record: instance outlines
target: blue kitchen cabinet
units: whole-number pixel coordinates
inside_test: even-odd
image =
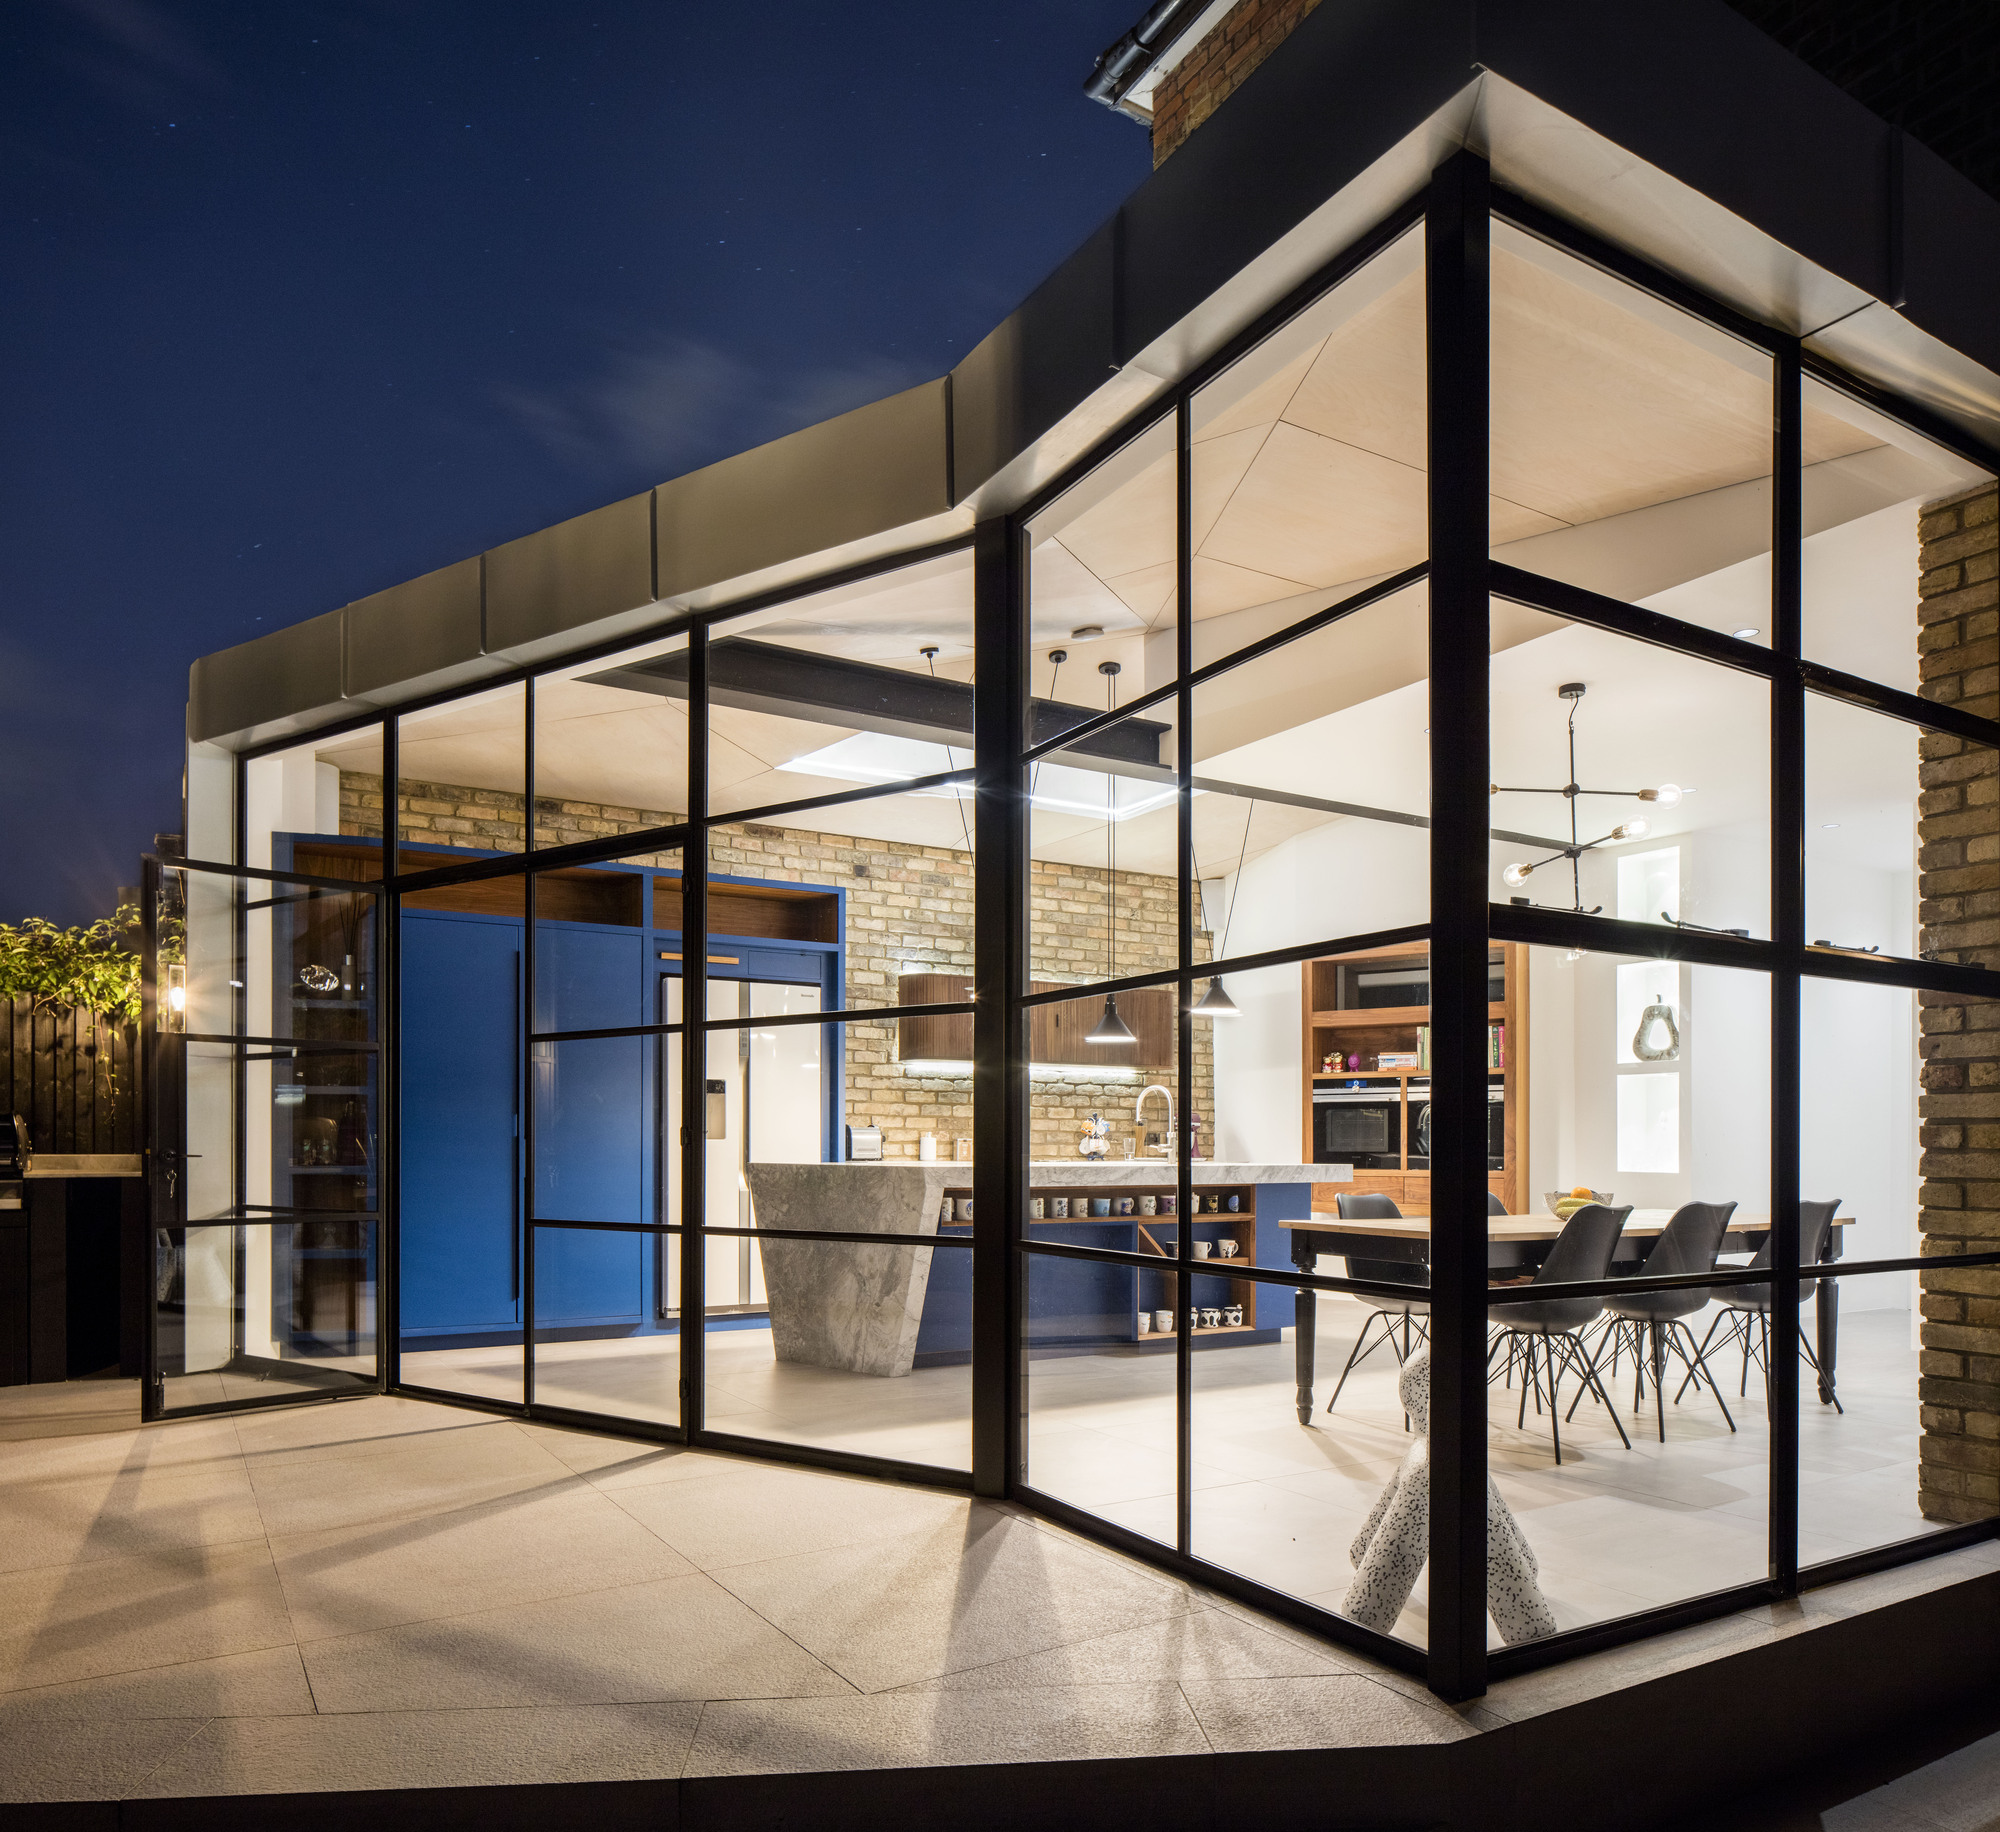
[[[653,1109],[647,1040],[628,1036],[533,1044],[530,1063],[535,1105],[535,1214],[538,1221],[561,1220],[636,1224],[648,1221],[648,1117]],[[631,930],[542,923],[538,928],[536,1014],[537,1030],[610,1028],[641,1023],[645,968],[643,936]],[[535,1314],[538,1326],[636,1322],[641,1318],[645,1238],[638,1235],[540,1226],[535,1239]]]
[[[400,1215],[401,1320],[406,1330],[475,1331],[519,1325],[519,1146],[514,1068],[519,1013],[521,924],[507,919],[406,911],[401,926],[402,1156]]]

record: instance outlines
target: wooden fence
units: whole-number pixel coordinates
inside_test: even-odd
[[[30,998],[0,1002],[0,1111],[23,1115],[34,1151],[53,1153],[132,1153],[142,1149],[137,1060],[138,1026],[95,1018],[90,1012],[37,1010]]]

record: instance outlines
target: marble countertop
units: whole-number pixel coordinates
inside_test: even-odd
[[[1159,1187],[1176,1181],[1177,1164],[1164,1158],[1092,1161],[1076,1159],[1030,1161],[1029,1175],[1030,1188],[1095,1187]],[[1203,1159],[1190,1165],[1195,1187],[1259,1184],[1335,1183],[1351,1181],[1353,1167],[1343,1164],[1305,1164],[1241,1163]],[[889,1159],[823,1167],[845,1171],[919,1170],[939,1176],[941,1187],[970,1187],[974,1167],[969,1162]]]

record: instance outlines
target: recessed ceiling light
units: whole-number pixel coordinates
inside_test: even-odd
[[[1078,627],[1071,631],[1071,640],[1078,641],[1096,638],[1104,635],[1104,626],[1092,624]]]
[[[1761,633],[1758,627],[1746,626],[1735,629],[1731,633],[1734,638],[1744,640],[1755,638]]]
[[[1822,830],[1831,831],[1839,829],[1841,823],[1822,823]]]

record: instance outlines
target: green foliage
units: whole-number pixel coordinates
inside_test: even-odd
[[[126,903],[111,917],[82,927],[63,928],[43,918],[29,917],[18,925],[0,923],[0,999],[31,997],[37,1009],[86,1010],[105,1020],[136,1022],[141,1015],[140,958],[129,944],[137,929],[138,908]]]

